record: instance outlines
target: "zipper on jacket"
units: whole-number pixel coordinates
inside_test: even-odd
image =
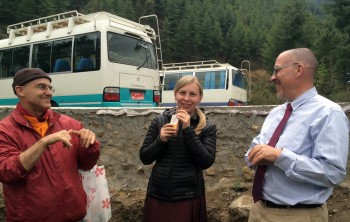
[[[172,157],[171,167],[170,169],[168,181],[169,193],[170,200],[173,200],[173,182],[172,184],[173,178],[173,172],[175,164],[175,162],[177,155],[177,148],[179,144],[179,132],[181,132],[182,128],[182,126],[181,121],[178,126],[179,126],[177,132],[175,146],[174,155]]]

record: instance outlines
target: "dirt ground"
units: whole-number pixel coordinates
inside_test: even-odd
[[[100,158],[101,163],[106,167],[111,198],[112,217],[109,222],[141,222],[143,213],[143,203],[145,196],[145,190],[152,166],[145,166],[140,163],[138,152],[142,142],[140,138],[144,138],[149,124],[156,114],[130,117],[124,115],[116,117],[112,116],[98,115],[93,111],[79,109],[72,111],[59,110],[64,114],[72,116],[79,120],[84,121],[84,125],[88,126],[99,135],[99,139],[103,145],[103,149]],[[249,107],[239,107],[240,113],[209,113],[208,115],[217,125],[218,131],[217,156],[214,166],[205,171],[208,222],[234,222],[247,221],[246,216],[239,219],[230,218],[229,207],[233,201],[242,195],[251,195],[251,185],[247,183],[241,183],[244,179],[242,169],[245,165],[243,159],[243,155],[247,146],[258,132],[256,126],[261,126],[264,120],[264,112],[270,110],[270,106],[263,106],[258,109]],[[330,222],[350,222],[350,180],[349,175],[347,185],[342,188],[335,188],[333,196],[327,201]],[[0,183],[0,222],[5,221],[5,210],[2,195],[2,187]],[[134,126],[144,126],[135,132]],[[5,110],[0,115],[6,116],[9,111]],[[350,172],[349,164],[346,172]],[[253,109],[257,112],[248,112]]]
[[[349,189],[341,188],[337,188],[339,189],[335,189],[333,194],[329,200],[327,202],[329,213],[329,221],[332,222],[346,222],[350,221],[350,203],[349,205],[350,199],[350,191]]]
[[[238,197],[241,195],[251,195],[251,189],[245,190],[244,189],[240,190],[233,186],[221,186],[216,189],[207,190],[206,195],[207,200],[208,222],[246,222],[248,218],[242,218],[234,220],[230,219],[228,212],[229,205]],[[109,222],[135,222],[142,221],[142,211],[143,201],[142,201],[145,195],[144,191],[134,191],[132,192],[118,192],[112,199],[112,213],[113,217]],[[332,196],[327,202],[329,213],[329,222],[345,222],[350,221],[350,192],[348,188],[336,188]]]
[[[143,200],[145,195],[145,191],[120,191],[111,196],[112,208],[112,213],[113,217],[108,222],[142,222],[142,212]],[[250,194],[251,190],[247,190],[242,193],[236,190],[232,187],[220,187],[220,188],[207,191],[207,200],[208,222],[244,222],[248,220],[242,218],[242,219],[234,221],[230,221],[228,212],[228,208],[234,199],[244,194]],[[349,189],[341,188],[336,188],[331,198],[327,201],[329,213],[329,222],[346,222],[350,221],[350,193]],[[5,213],[4,204],[0,202],[0,221],[5,221]],[[113,192],[111,189],[111,195]]]

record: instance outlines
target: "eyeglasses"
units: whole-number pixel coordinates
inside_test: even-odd
[[[273,69],[273,75],[277,75],[278,72],[283,69],[293,65],[299,65],[299,63],[291,63],[286,65],[280,66],[274,66]]]
[[[53,93],[55,92],[55,88],[54,87],[50,85],[42,84],[41,83],[36,85],[33,87],[41,90],[44,91],[50,90],[48,91],[51,91]],[[27,85],[22,85],[24,86],[20,86],[22,87],[29,86]]]
[[[53,86],[49,85],[41,84],[39,84],[35,86],[37,88],[41,90],[46,91],[47,89],[51,91],[53,94],[55,92],[55,88]]]

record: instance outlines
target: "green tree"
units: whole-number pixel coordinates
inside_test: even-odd
[[[327,73],[329,82],[327,86],[322,89],[325,96],[331,97],[333,93],[344,90],[346,73],[349,69],[349,59],[350,49],[347,43],[349,42],[349,37],[346,33],[342,33],[335,25],[335,19],[331,16],[327,16],[327,19],[321,21],[314,25],[315,35],[313,39],[312,46],[320,63],[322,69],[319,71]],[[318,74],[322,76],[322,73]]]
[[[281,11],[276,13],[278,13],[278,19],[271,29],[270,35],[266,36],[266,42],[263,46],[262,53],[263,60],[265,65],[271,67],[279,53],[285,50],[297,47],[303,46],[307,46],[307,42],[304,41],[304,37],[305,35],[303,27],[305,23],[307,15],[306,7],[303,1],[298,0],[289,4],[289,3],[282,7]]]
[[[155,0],[146,0],[145,7],[144,5],[143,15],[145,15],[154,14],[155,12]]]
[[[165,18],[163,24],[161,31],[161,36],[160,34],[162,50],[163,58],[163,63],[168,63],[171,61],[173,61],[173,53],[175,49],[175,44],[173,36],[173,32],[171,32],[170,24],[167,18]]]
[[[166,15],[166,0],[155,0],[154,13],[157,15],[158,19],[163,20],[165,19]]]
[[[350,35],[350,22],[349,24],[350,18],[350,1],[348,0],[333,0],[332,2],[326,5],[325,6],[326,10],[333,15],[336,20],[336,23],[335,23],[337,27]]]
[[[240,64],[241,61],[248,57],[249,43],[248,44],[249,39],[247,37],[247,29],[240,20],[235,26],[230,28],[227,34],[226,38],[228,54],[228,62],[232,64]]]
[[[179,61],[188,61],[190,60],[192,56],[192,51],[191,53],[192,48],[196,48],[196,45],[192,46],[193,40],[197,38],[192,34],[196,35],[197,34],[196,30],[198,30],[196,21],[193,19],[195,19],[194,12],[190,4],[186,4],[184,8],[185,12],[185,15],[179,22],[175,32],[174,38],[177,45],[174,52],[174,58]]]
[[[332,89],[334,86],[334,81],[327,68],[326,69],[327,65],[326,66],[325,61],[322,60],[320,64],[319,65],[317,72],[317,76],[315,78],[315,86],[318,90],[318,91],[321,95],[328,96],[332,90]]]
[[[124,18],[130,19],[130,20],[138,22],[138,17],[135,16],[133,5],[131,0],[118,0],[115,2],[115,6],[116,4],[117,8],[115,8],[115,10],[118,16],[120,16]]]

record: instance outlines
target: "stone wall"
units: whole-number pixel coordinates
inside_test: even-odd
[[[56,108],[55,110],[63,114],[65,114],[82,121],[85,127],[95,132],[101,143],[102,149],[99,164],[103,164],[106,168],[111,196],[113,215],[112,221],[139,221],[142,215],[142,208],[144,195],[147,185],[149,175],[151,171],[151,166],[144,166],[139,159],[139,150],[151,121],[154,117],[162,112],[163,108],[139,109],[70,109]],[[257,135],[266,116],[274,106],[249,106],[243,107],[225,108],[221,107],[214,108],[204,107],[207,117],[216,123],[218,131],[217,150],[217,156],[214,165],[205,172],[206,187],[208,191],[214,190],[221,186],[227,186],[235,188],[246,187],[252,186],[248,178],[243,176],[242,170],[245,165],[243,158],[244,152],[249,146],[253,138]],[[216,209],[209,204],[208,211],[210,221],[225,221],[227,216],[210,211]],[[0,108],[0,119],[2,119],[11,112],[11,108]],[[350,119],[350,103],[341,104]],[[4,210],[3,200],[1,195],[0,204],[0,214]],[[126,210],[132,211],[133,216],[129,215],[131,213]],[[346,180],[350,180],[348,175]]]

